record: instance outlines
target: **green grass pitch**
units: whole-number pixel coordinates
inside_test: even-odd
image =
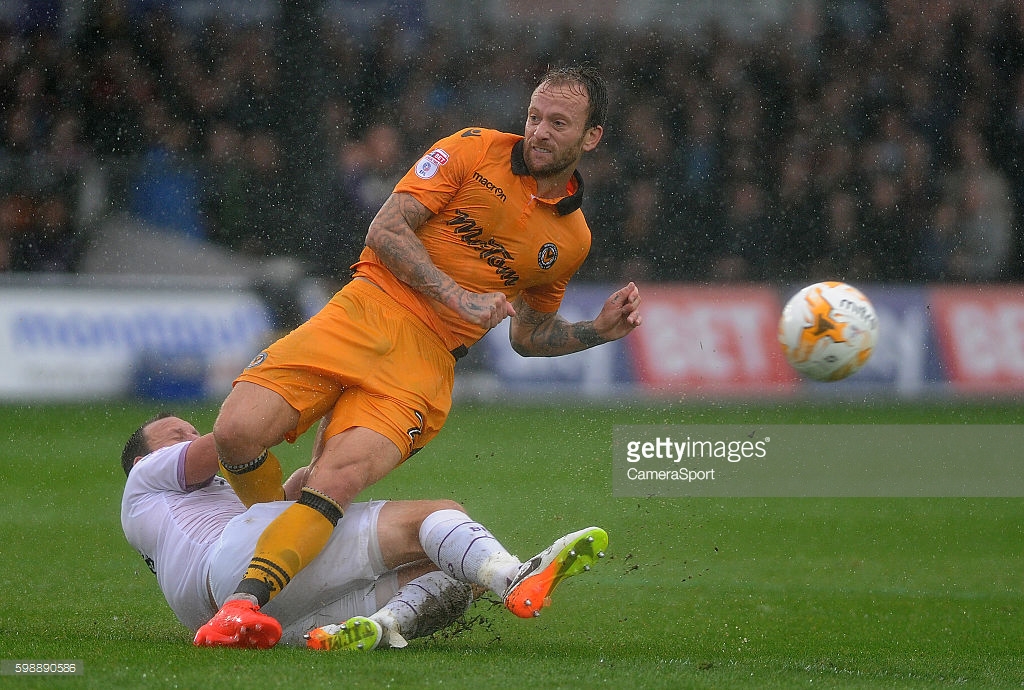
[[[539,620],[518,620],[487,599],[477,602],[460,630],[413,642],[408,649],[364,654],[332,654],[282,648],[262,652],[192,648],[190,633],[175,621],[143,561],[126,545],[118,523],[122,475],[117,461],[125,438],[144,418],[165,405],[114,402],[101,404],[0,406],[0,547],[4,576],[0,591],[0,660],[81,660],[85,671],[75,678],[0,677],[1,687],[418,688],[850,688],[1021,687],[1024,675],[1024,499],[705,499],[612,498],[610,473],[613,425],[652,423],[821,423],[821,404],[669,406],[633,403],[604,407],[508,407],[458,404],[444,432],[429,447],[368,492],[367,498],[449,498],[458,500],[520,557],[530,557],[563,533],[595,523],[609,530],[609,555],[588,573],[565,582]],[[889,404],[868,406],[828,402],[829,417],[844,422],[1018,424],[1020,405]],[[180,412],[204,431],[213,423],[215,406],[190,406]],[[309,438],[280,452],[286,470],[305,463]]]

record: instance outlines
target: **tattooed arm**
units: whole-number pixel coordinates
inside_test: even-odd
[[[639,312],[640,297],[638,289],[632,282],[612,294],[605,302],[598,317],[593,320],[570,323],[556,312],[540,312],[530,307],[521,296],[515,302],[516,313],[510,328],[510,341],[514,351],[523,356],[557,356],[576,352],[624,337],[643,322]]]
[[[420,293],[445,305],[458,313],[469,322],[492,328],[506,317],[515,315],[514,309],[502,292],[479,294],[470,292],[462,288],[455,279],[437,268],[416,233],[433,213],[409,194],[396,193],[391,195],[370,224],[365,243],[398,278]]]

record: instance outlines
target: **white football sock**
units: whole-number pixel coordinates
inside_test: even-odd
[[[517,572],[521,564],[517,558],[509,553],[485,527],[469,518],[465,513],[452,509],[433,512],[421,524],[419,535],[421,544],[428,557],[445,573],[458,580],[486,587],[500,596]]]
[[[391,632],[389,643],[393,647],[404,646],[404,639],[412,639],[429,635],[453,623],[465,614],[473,600],[472,589],[469,585],[455,580],[438,571],[432,571],[416,578],[400,588],[390,600],[377,612],[369,617]],[[397,641],[393,633],[398,633]]]

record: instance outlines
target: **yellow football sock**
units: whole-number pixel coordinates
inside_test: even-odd
[[[220,462],[222,473],[245,506],[248,507],[256,503],[280,500],[284,498],[282,467],[274,454],[267,450],[256,459],[241,466],[228,466]]]
[[[324,494],[304,487],[299,501],[287,509],[268,525],[257,542],[254,555],[237,591],[255,595],[258,604],[262,606],[284,588],[293,577],[322,551],[342,514],[340,506]]]

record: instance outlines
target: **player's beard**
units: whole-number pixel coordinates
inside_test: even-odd
[[[569,177],[575,169],[582,154],[583,136],[577,142],[554,156],[547,164],[537,165],[531,159],[531,155],[524,156],[527,167],[531,175],[536,178],[546,178]]]

